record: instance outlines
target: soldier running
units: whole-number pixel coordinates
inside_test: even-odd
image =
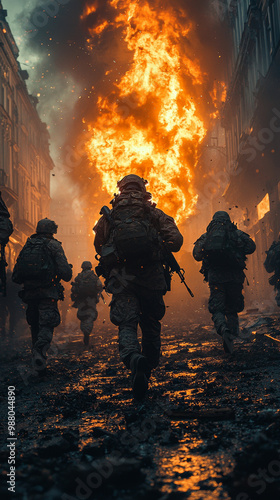
[[[274,241],[270,247],[268,251],[266,251],[267,256],[264,263],[265,270],[269,273],[274,273],[269,279],[269,284],[274,287],[276,294],[275,298],[278,307],[280,307],[280,235],[279,233],[278,241]]]
[[[77,308],[77,317],[80,321],[81,330],[84,336],[84,343],[87,347],[89,344],[89,337],[92,331],[94,322],[97,318],[98,315],[96,307],[102,292],[103,286],[101,282],[92,269],[92,263],[89,261],[84,261],[81,266],[82,270],[71,284],[71,299],[73,302],[73,307]]]
[[[206,233],[201,236],[195,243],[193,254],[195,260],[203,262],[201,271],[205,277],[205,281],[209,282],[210,294],[208,305],[216,331],[223,338],[223,346],[226,353],[233,353],[233,339],[239,335],[239,324],[238,313],[244,309],[243,283],[245,278],[244,269],[245,269],[246,255],[254,253],[256,247],[254,242],[249,235],[238,229],[235,224],[231,222],[230,218],[227,212],[223,211],[218,211],[214,215],[212,220],[208,226]]]
[[[63,287],[59,280],[70,281],[72,276],[72,266],[68,263],[62,247],[61,243],[52,236],[57,232],[57,226],[54,221],[45,218],[39,221],[36,229],[36,233],[29,238],[18,256],[13,273],[12,278],[15,283],[23,284],[24,289],[18,293],[26,305],[27,303],[26,316],[27,321],[31,328],[33,352],[33,367],[41,375],[45,373],[47,352],[50,346],[52,340],[54,328],[60,324],[60,316],[57,305],[58,300],[63,300]]]
[[[148,381],[152,369],[157,367],[160,358],[161,338],[160,340],[161,325],[160,321],[166,312],[163,297],[167,290],[167,285],[164,272],[162,252],[161,253],[162,241],[173,252],[179,251],[183,242],[183,238],[172,218],[157,208],[151,201],[152,195],[146,191],[147,181],[136,175],[132,174],[124,177],[118,184],[119,194],[115,195],[109,217],[102,216],[94,229],[96,234],[94,243],[97,253],[101,255],[100,264],[101,270],[96,274],[101,274],[106,278],[105,285],[106,291],[113,294],[111,304],[110,316],[112,323],[119,327],[119,345],[120,357],[127,368],[131,370],[132,378],[132,389],[135,398],[140,400],[144,397],[148,387]],[[142,350],[137,337],[137,330],[138,324],[142,331]]]

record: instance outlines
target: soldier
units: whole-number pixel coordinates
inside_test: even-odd
[[[5,255],[5,247],[9,240],[9,238],[13,231],[13,225],[10,219],[10,215],[6,205],[1,196],[1,191],[0,193],[0,244],[1,248],[0,265],[0,291],[5,298],[6,294],[6,267],[7,265]]]
[[[111,304],[110,316],[112,323],[119,327],[119,345],[120,357],[127,368],[131,370],[132,378],[132,389],[135,398],[139,400],[143,398],[148,388],[148,379],[152,371],[159,364],[161,342],[160,338],[161,326],[160,321],[166,312],[163,297],[167,290],[161,247],[163,241],[171,251],[176,252],[182,247],[183,239],[173,219],[157,208],[151,201],[152,195],[146,191],[147,181],[136,175],[132,174],[124,177],[118,184],[119,192],[111,202],[113,208],[110,212],[108,217],[102,216],[94,228],[96,234],[94,243],[97,253],[101,255],[100,264],[97,269],[97,275],[101,274],[106,278],[105,285],[106,291],[113,294]],[[139,323],[142,333],[142,351],[137,338],[137,327]]]
[[[80,326],[84,336],[84,343],[87,347],[89,343],[89,337],[92,331],[94,322],[97,318],[98,315],[96,305],[99,301],[100,296],[102,292],[103,287],[101,282],[92,269],[92,263],[89,261],[84,261],[81,266],[82,272],[77,275],[75,279],[71,284],[71,300],[74,302],[72,307],[78,308],[77,317],[80,321]]]
[[[279,233],[278,241],[274,241],[270,247],[268,251],[266,251],[267,256],[265,261],[264,266],[267,272],[270,273],[275,272],[269,279],[269,284],[273,286],[276,292],[276,302],[278,307],[280,307],[280,235]]]
[[[23,284],[24,288],[19,294],[25,304],[27,304],[26,317],[27,321],[31,328],[33,352],[33,367],[41,374],[45,373],[47,352],[50,346],[52,339],[54,327],[60,325],[60,316],[57,305],[58,300],[63,300],[63,287],[60,282],[61,279],[67,282],[72,278],[72,266],[68,263],[61,244],[58,240],[54,239],[53,234],[57,233],[57,226],[54,221],[45,218],[39,221],[36,229],[36,233],[29,238],[18,256],[13,273],[12,278],[15,283]]]
[[[236,225],[232,223],[227,212],[223,211],[218,211],[214,215],[212,220],[207,228],[207,232],[200,237],[195,243],[193,254],[194,258],[198,261],[204,261],[201,270],[209,284],[210,294],[208,305],[216,331],[223,338],[223,346],[226,353],[233,353],[233,339],[239,335],[239,324],[238,313],[244,309],[244,297],[242,292],[245,276],[244,271],[245,267],[246,255],[254,252],[256,247],[254,242],[247,234],[242,231],[237,229]]]

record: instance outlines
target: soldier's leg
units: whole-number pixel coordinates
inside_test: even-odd
[[[113,294],[111,303],[110,316],[112,323],[119,327],[119,347],[120,357],[128,369],[130,367],[131,357],[135,354],[140,354],[141,351],[137,336],[137,328],[140,317],[140,306],[138,298],[133,292],[124,290],[121,293]]]
[[[52,340],[53,332],[54,328],[60,324],[60,316],[57,305],[57,300],[51,299],[41,299],[38,306],[39,314],[39,328],[38,339],[33,347],[46,358],[46,353],[50,346]]]
[[[32,344],[33,348],[38,339],[39,327],[39,312],[38,307],[39,303],[38,301],[34,301],[28,303],[26,311],[26,318],[27,322],[30,326],[31,330]]]
[[[80,324],[81,326],[81,331],[83,332],[84,338],[84,343],[86,346],[89,345],[89,337],[93,329],[93,324],[97,317],[97,313],[96,309],[94,309],[88,308],[87,310],[86,308],[87,315],[83,317]]]
[[[1,336],[5,336],[6,334],[6,323],[8,316],[8,309],[6,303],[5,298],[1,298],[0,303],[0,332]]]
[[[227,313],[227,321],[228,327],[231,333],[236,337],[240,336],[239,335],[239,320],[238,315],[235,311],[234,313]]]
[[[223,336],[224,332],[227,328],[226,314],[226,299],[225,284],[209,284],[210,290],[210,296],[208,304],[209,311],[212,315],[212,319],[216,330],[219,335]]]
[[[279,288],[275,287],[276,294],[275,299],[278,307],[280,307],[280,286]]]
[[[92,315],[90,314],[86,315],[88,316],[84,316],[80,323],[82,333],[88,335],[92,332],[94,320]]]
[[[244,296],[242,292],[243,290],[243,283],[227,283],[226,286],[226,313],[228,325],[231,333],[236,337],[239,335],[239,322],[238,313],[244,310]]]
[[[142,354],[146,357],[148,364],[150,370],[155,368],[159,364],[161,345],[161,325],[160,321],[163,317],[165,313],[165,306],[162,293],[158,291],[145,290],[141,295],[140,302],[141,311],[140,320],[140,325],[142,332]]]

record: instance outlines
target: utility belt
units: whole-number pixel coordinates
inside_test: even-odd
[[[276,274],[274,274],[270,277],[268,281],[271,286],[275,286],[276,288],[280,288],[280,275],[275,273]]]

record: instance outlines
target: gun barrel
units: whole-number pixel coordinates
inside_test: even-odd
[[[180,278],[182,283],[184,284],[188,291],[192,298],[194,295],[190,288],[188,286],[185,280],[184,273],[185,271],[181,268],[176,259],[170,250],[164,245],[168,266],[170,267],[171,272],[176,272]]]
[[[188,291],[192,298],[193,296],[194,298],[194,295],[192,291],[188,286],[185,280],[184,276],[181,271],[181,269],[178,273],[178,275],[180,278],[182,283],[184,284]]]

